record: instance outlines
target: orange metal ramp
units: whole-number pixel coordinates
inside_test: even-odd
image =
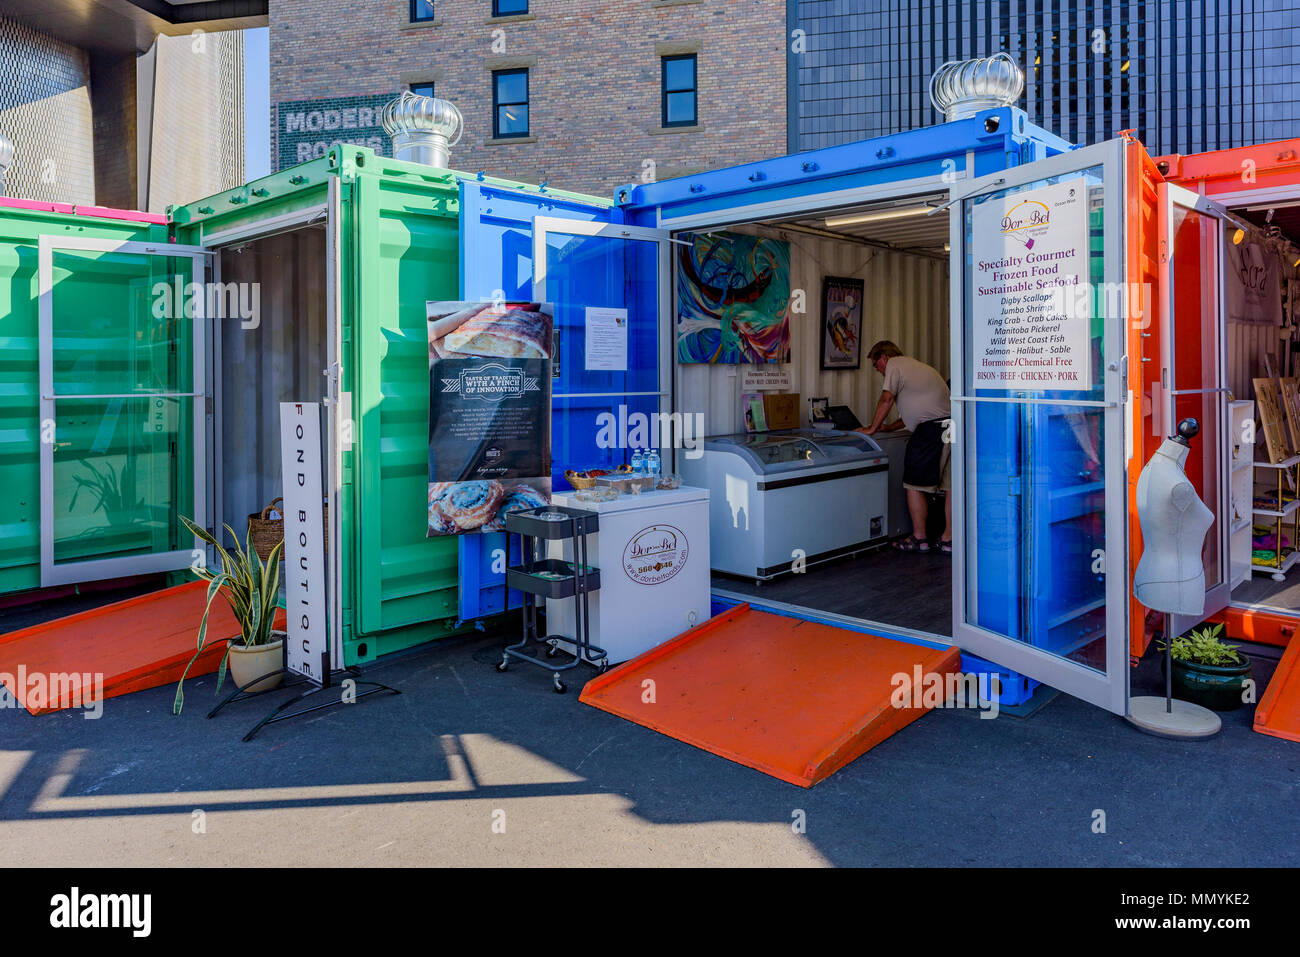
[[[956,647],[934,648],[751,609],[743,603],[587,683],[579,700],[710,752],[797,785],[810,788],[922,715],[925,707],[895,707],[891,702],[897,674],[946,674],[960,671],[960,653]]]
[[[44,714],[74,706],[85,706],[92,691],[97,696],[95,675],[102,675],[102,695],[108,698],[177,681],[197,647],[197,632],[206,602],[208,583],[195,581],[0,635],[0,679],[23,707],[33,714]],[[207,630],[210,638],[237,636],[240,630],[226,600],[218,596],[213,602]],[[216,672],[224,651],[224,642],[217,642],[193,665],[190,677]],[[277,614],[276,628],[284,627],[283,610]]]
[[[1266,690],[1258,702],[1254,717],[1254,731],[1300,742],[1300,639],[1292,639],[1284,652]]]

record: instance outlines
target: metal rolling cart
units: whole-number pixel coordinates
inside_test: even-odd
[[[579,509],[552,505],[506,514],[506,534],[521,536],[521,564],[507,568],[507,586],[523,593],[523,638],[519,643],[505,647],[497,671],[505,672],[513,658],[553,671],[553,687],[558,694],[567,689],[560,673],[586,662],[604,671],[607,666],[606,651],[590,643],[589,593],[600,588],[600,572],[588,564],[587,536],[599,530],[597,513]],[[574,636],[539,634],[537,603],[538,596],[553,601],[574,600]],[[541,557],[545,550],[536,542],[571,541],[574,561]],[[570,654],[556,646],[559,639],[576,645],[571,661],[558,665],[528,652],[529,645],[546,646],[546,659]]]

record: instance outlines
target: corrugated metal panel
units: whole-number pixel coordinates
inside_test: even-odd
[[[533,291],[534,218],[541,216],[605,222],[621,214],[604,203],[576,198],[572,194],[548,195],[474,181],[460,183],[461,220],[460,297],[465,300],[494,299],[498,294],[509,300],[551,299],[551,295]],[[493,554],[503,552],[508,542],[505,532],[459,536],[460,575],[459,616],[467,621],[495,614],[519,604],[521,594],[504,588],[504,573],[494,569]],[[561,470],[572,463],[557,460],[556,437],[564,435],[569,409],[552,407],[553,470]],[[554,392],[572,392],[573,362],[562,363],[561,376],[552,384]],[[581,334],[575,328],[563,342],[576,355]],[[565,310],[556,307],[556,334],[560,336]]]
[[[720,222],[737,210],[759,204],[814,199],[834,191],[876,187],[884,191],[910,180],[928,190],[951,181],[953,175],[977,176],[1070,149],[1070,144],[1028,122],[1023,111],[1004,107],[962,120],[901,132],[863,141],[650,183],[630,184],[615,191],[618,202],[626,207],[632,224],[652,226],[684,217],[717,216]],[[740,214],[734,220],[757,219],[758,215]]]
[[[6,491],[0,498],[0,594],[39,587],[40,450],[38,384],[38,321],[37,246],[39,235],[47,234],[159,242],[165,240],[165,229],[159,226],[128,221],[0,207],[0,487]]]
[[[327,386],[322,371],[328,362],[325,233],[320,227],[279,234],[221,253],[221,282],[259,285],[260,322],[247,329],[238,317],[221,318],[222,379],[220,386],[222,415],[221,460],[222,513],[217,524],[227,523],[242,537],[248,517],[282,494],[279,403],[289,401],[319,401]]]
[[[420,176],[406,175],[413,166],[390,162],[393,175],[386,175],[380,158],[367,156],[365,168],[356,170],[351,194],[355,266],[353,400],[357,445],[353,454],[354,500],[358,508],[356,633],[365,635],[456,616],[458,548],[455,538],[427,539],[428,429],[429,379],[426,300],[457,298],[460,279],[459,191],[453,176],[426,169]]]
[[[731,231],[763,234],[787,240],[791,246],[791,290],[806,292],[807,312],[791,315],[791,390],[800,393],[805,421],[808,397],[828,395],[831,405],[849,405],[864,423],[869,421],[884,381],[865,360],[865,353],[876,340],[892,339],[907,354],[936,367],[947,377],[949,362],[949,283],[947,262],[798,233],[752,227],[734,227]],[[826,275],[864,280],[863,362],[860,370],[821,370],[821,282]],[[689,413],[703,412],[707,436],[744,431],[740,402],[742,366],[677,364],[677,410]]]

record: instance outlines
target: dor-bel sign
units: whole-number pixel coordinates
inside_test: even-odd
[[[975,388],[1054,390],[1088,390],[1091,386],[1090,332],[1093,308],[1089,279],[1088,188],[1084,177],[1014,194],[975,205],[972,214],[971,264],[973,269],[972,346]]]

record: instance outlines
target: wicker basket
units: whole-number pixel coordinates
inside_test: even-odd
[[[595,488],[598,478],[606,477],[631,472],[631,465],[624,464],[609,472],[606,476],[592,477],[580,476],[575,470],[565,470],[564,475],[565,479],[577,490]]]
[[[273,548],[282,542],[284,537],[284,522],[282,509],[283,501],[282,497],[277,497],[259,513],[253,513],[248,516],[248,531],[254,550],[263,561],[267,560]]]
[[[254,550],[263,561],[268,559],[272,550],[284,540],[283,498],[277,497],[260,512],[248,515],[248,528]],[[328,546],[328,503],[323,507],[324,537],[326,546]]]

